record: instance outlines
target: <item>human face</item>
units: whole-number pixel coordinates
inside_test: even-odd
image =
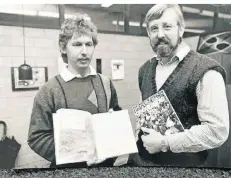
[[[180,38],[183,36],[184,28],[179,26],[177,22],[178,22],[178,18],[176,13],[174,9],[169,8],[165,10],[160,18],[152,20],[149,22],[148,33],[150,39],[150,43],[154,52],[156,53],[158,57],[170,57],[168,56],[174,55],[175,50],[180,42]]]
[[[71,39],[68,42],[66,46],[63,50],[62,52],[67,54],[68,64],[68,68],[74,72],[84,69],[88,69],[89,66],[91,62],[95,47],[94,45],[91,37],[86,35],[78,36],[73,35]]]
[[[0,124],[0,140],[2,140],[4,136],[4,125],[2,124]]]

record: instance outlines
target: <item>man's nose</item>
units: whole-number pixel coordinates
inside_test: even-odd
[[[82,55],[86,55],[87,52],[86,47],[84,44],[81,49],[81,53]]]
[[[164,30],[161,28],[159,28],[158,31],[158,38],[163,38],[165,35]]]

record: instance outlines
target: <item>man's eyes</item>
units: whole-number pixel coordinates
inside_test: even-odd
[[[171,29],[173,27],[170,25],[164,25],[163,28],[166,29]]]
[[[76,43],[72,44],[72,46],[83,46],[84,44],[79,43]],[[86,43],[85,45],[91,47],[89,46],[93,46],[93,43]]]
[[[86,46],[93,46],[93,43],[87,43]]]
[[[167,30],[168,30],[172,29],[172,25],[164,25],[163,24],[162,29]],[[158,31],[159,29],[159,27],[157,26],[153,26],[152,28],[151,26],[151,31]]]
[[[82,44],[78,43],[75,43],[71,45],[75,46],[82,46]]]
[[[158,27],[154,27],[156,26],[152,27],[151,26],[151,30],[158,30]]]

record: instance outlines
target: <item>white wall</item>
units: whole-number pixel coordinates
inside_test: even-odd
[[[24,58],[23,35],[21,27],[0,26],[0,103],[1,101],[0,110],[1,114],[0,119],[5,121],[9,127],[8,132],[8,136],[14,136],[17,141],[22,144],[16,163],[16,168],[37,167],[46,167],[50,164],[34,153],[27,145],[27,137],[33,100],[37,91],[12,92],[11,77],[10,67],[19,67],[23,62]],[[118,94],[120,105],[124,108],[129,109],[133,126],[135,123],[135,119],[131,112],[131,107],[139,101],[139,93],[137,81],[137,76],[138,68],[147,60],[152,57],[152,51],[147,37],[140,37],[119,35],[107,34],[99,34],[99,43],[95,50],[95,58],[102,58],[102,74],[111,76],[111,59],[123,59],[125,62],[125,79],[120,81],[113,81]],[[27,63],[33,67],[38,66],[48,66],[48,77],[51,78],[57,74],[59,70],[58,59],[60,58],[60,54],[58,46],[58,30],[39,29],[31,28],[25,28],[25,58]],[[96,63],[94,59],[91,64],[95,67]]]

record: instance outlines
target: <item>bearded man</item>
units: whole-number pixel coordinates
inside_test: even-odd
[[[139,166],[151,165],[192,166],[197,166],[203,164],[207,157],[207,150],[219,147],[226,141],[229,133],[229,116],[228,107],[225,84],[225,79],[226,75],[224,69],[216,62],[207,56],[198,53],[192,50],[182,39],[185,27],[183,15],[180,6],[175,4],[157,4],[150,9],[146,16],[147,32],[150,40],[150,44],[154,52],[154,57],[141,66],[139,70],[139,86],[143,101],[160,90],[164,90],[186,131],[169,135],[162,135],[153,129],[143,128],[139,131],[137,136],[138,140],[137,143],[140,157],[139,162]]]

